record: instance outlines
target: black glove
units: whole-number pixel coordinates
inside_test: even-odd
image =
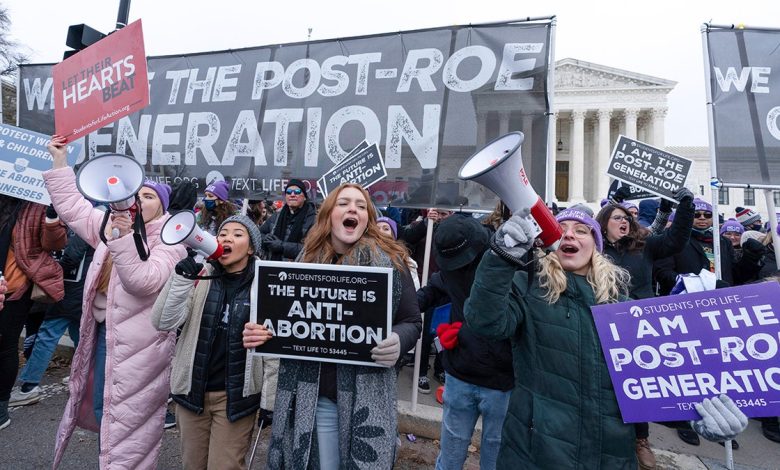
[[[682,187],[674,193],[674,198],[681,203],[684,202],[692,202],[694,198],[694,195],[688,188]]]
[[[278,238],[275,234],[271,233],[269,233],[262,238],[261,245],[262,249],[266,251],[269,251],[269,247],[271,242],[275,240],[278,240]]]
[[[662,197],[659,207],[659,212],[666,214],[670,214],[673,210],[677,205],[677,204],[667,199],[663,198]]]
[[[266,410],[261,408],[259,411],[258,422],[258,426],[260,430],[271,426],[273,421],[273,411]]]
[[[757,240],[753,239],[747,239],[742,245],[742,257],[747,261],[753,264],[758,263],[761,258],[764,255],[766,248],[762,243]]]
[[[610,202],[614,204],[618,205],[622,203],[631,196],[631,192],[628,186],[622,186],[616,190],[611,199]]]
[[[180,275],[188,279],[193,279],[200,273],[203,268],[203,264],[196,262],[193,257],[188,256],[180,261],[176,264],[175,269],[176,274]]]
[[[688,189],[684,187],[682,187],[676,191],[673,197],[679,203],[685,203],[687,204],[692,202],[694,198],[694,194]],[[677,203],[670,201],[666,199],[662,199],[659,207],[659,211],[663,213],[670,213],[677,205]]]
[[[50,219],[54,219],[58,218],[58,214],[51,203],[46,209],[45,216]]]
[[[283,241],[277,238],[274,238],[274,240],[271,240],[268,245],[268,249],[267,250],[271,253],[279,253],[283,252],[284,248]]]

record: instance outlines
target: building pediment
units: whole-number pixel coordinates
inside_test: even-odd
[[[607,90],[612,89],[672,89],[677,82],[660,78],[578,60],[568,58],[556,62],[555,77],[555,90],[574,89],[586,89],[590,90],[599,89]]]

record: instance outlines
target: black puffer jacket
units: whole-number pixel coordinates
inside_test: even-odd
[[[418,291],[418,301],[421,311],[441,304],[441,298],[448,296],[452,302],[450,322],[464,322],[458,333],[458,344],[454,349],[443,351],[442,364],[448,374],[468,383],[496,390],[507,391],[514,387],[514,374],[512,366],[512,355],[511,344],[508,339],[498,340],[488,339],[478,334],[470,327],[465,324],[464,305],[469,295],[477,267],[481,257],[477,257],[474,262],[457,271],[439,271],[431,276],[429,284]]]
[[[661,295],[668,295],[675,284],[678,274],[697,274],[703,269],[709,269],[710,262],[705,253],[704,247],[708,247],[711,251],[713,244],[709,242],[703,242],[692,235],[688,242],[680,253],[674,256],[657,260],[654,266],[654,275],[659,285]],[[738,286],[755,279],[760,269],[759,261],[745,255],[737,262],[731,242],[721,235],[720,239],[721,265],[721,279],[730,286]]]
[[[625,249],[627,238],[625,237],[613,244],[604,237],[604,253],[612,260],[614,264],[627,270],[631,276],[629,294],[631,298],[636,299],[650,298],[654,296],[653,275],[653,265],[655,260],[665,258],[681,252],[687,244],[690,237],[694,212],[694,205],[689,200],[679,205],[675,218],[670,228],[661,234],[647,237],[643,249],[631,251]]]
[[[230,303],[230,312],[227,339],[227,352],[225,364],[228,420],[232,422],[256,412],[260,402],[260,394],[243,397],[246,357],[247,351],[244,347],[242,334],[245,324],[250,319],[250,292],[254,273],[251,263],[244,272],[240,285]],[[217,324],[221,319],[224,302],[224,293],[222,280],[218,278],[211,281],[211,286],[208,293],[202,315],[192,374],[192,386],[189,395],[174,395],[174,401],[195,413],[202,413],[207,384],[211,350],[217,330]],[[221,266],[216,266],[217,272],[222,272]]]
[[[86,275],[94,254],[94,249],[72,231],[68,229],[68,241],[62,256],[58,261],[62,267],[65,279],[64,284],[65,294],[62,300],[50,305],[45,314],[45,319],[58,318],[66,318],[77,321],[81,318],[84,284]],[[76,277],[80,268],[81,270],[81,277]],[[83,268],[81,266],[83,259]]]

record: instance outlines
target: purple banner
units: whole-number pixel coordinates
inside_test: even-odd
[[[591,307],[624,423],[701,419],[693,405],[708,397],[726,393],[748,417],[780,416],[780,357],[777,352],[780,342],[780,283],[769,282],[738,287]]]

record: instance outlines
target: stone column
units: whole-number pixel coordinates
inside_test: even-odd
[[[498,136],[503,136],[509,132],[509,127],[511,111],[499,111],[499,132]]]
[[[625,122],[625,136],[633,139],[637,139],[637,117],[640,109],[634,108],[628,108],[624,110]]]
[[[547,163],[546,174],[546,187],[550,189],[550,193],[546,195],[546,202],[554,201],[558,201],[555,193],[556,179],[557,143],[559,137],[558,134],[559,125],[557,112],[553,112],[554,118],[551,123],[552,129],[547,132],[547,142],[549,159]],[[541,188],[535,188],[539,193],[543,193],[546,191]]]
[[[584,120],[586,111],[577,109],[572,111],[571,116],[570,148],[569,189],[569,204],[575,203],[584,202]]]
[[[533,162],[532,146],[533,126],[533,116],[529,115],[524,115],[522,119],[522,131],[524,135],[524,141],[522,145],[521,152],[526,173],[530,176],[532,174]],[[541,187],[538,191],[542,191]]]
[[[651,142],[653,146],[660,148],[665,148],[665,117],[667,113],[667,108],[653,108],[651,111],[652,133],[652,138]]]
[[[609,186],[609,178],[607,174],[607,165],[609,160],[612,144],[610,140],[610,120],[612,113],[612,109],[599,109],[597,113],[598,121],[598,125],[597,150],[596,154],[598,171],[597,176],[597,194],[596,201],[600,201],[600,199],[606,197]]]
[[[487,113],[482,111],[477,113],[477,140],[476,145],[477,149],[481,149],[486,144],[487,122]]]

